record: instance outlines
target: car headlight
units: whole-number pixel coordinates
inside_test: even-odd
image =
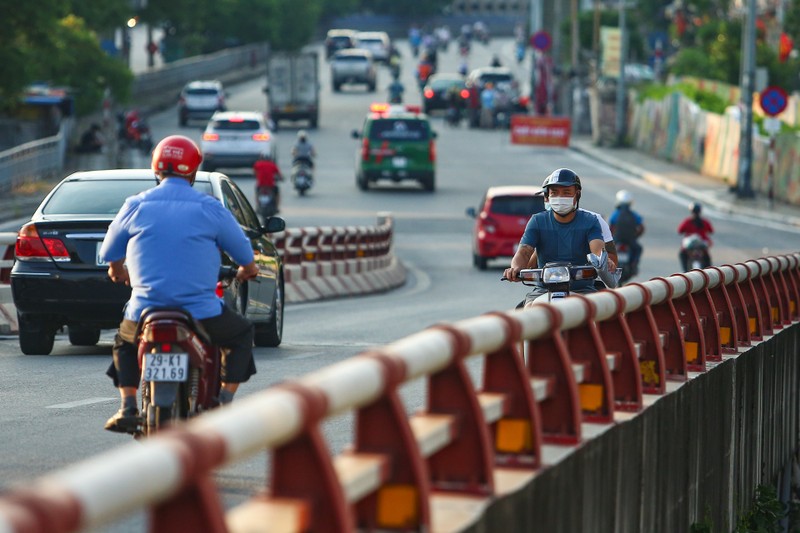
[[[554,267],[545,267],[543,273],[542,281],[546,284],[555,283],[562,283],[570,281],[570,271],[568,266],[556,266]]]

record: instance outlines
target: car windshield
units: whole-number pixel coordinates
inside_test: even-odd
[[[444,89],[454,86],[463,85],[463,81],[460,79],[435,79],[431,81],[431,85],[433,89],[437,90]]]
[[[494,84],[503,83],[513,83],[513,76],[506,74],[482,74],[480,78],[483,84],[490,82]]]
[[[218,90],[211,88],[191,88],[186,90],[186,95],[201,96],[209,96],[218,95]]]
[[[215,130],[238,131],[256,130],[260,129],[260,125],[258,121],[252,120],[241,120],[237,121],[225,120],[218,120],[213,122],[212,126]]]
[[[377,120],[372,123],[369,136],[373,140],[411,140],[415,141],[422,140],[427,140],[429,137],[429,128],[426,122],[418,120],[388,119]]]
[[[155,186],[155,178],[151,180],[98,180],[70,181],[62,183],[54,192],[42,210],[42,214],[55,215],[113,215],[117,213],[127,198]],[[208,194],[212,193],[210,182],[195,182],[194,188]]]
[[[529,216],[544,210],[544,199],[540,196],[497,196],[492,199],[491,206],[491,212],[496,214],[520,216]]]

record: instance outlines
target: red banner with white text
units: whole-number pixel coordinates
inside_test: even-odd
[[[510,128],[512,144],[543,145],[568,147],[571,131],[571,120],[566,117],[552,117],[521,115],[512,115]]]

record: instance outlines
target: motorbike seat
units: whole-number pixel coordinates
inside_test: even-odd
[[[138,339],[146,325],[155,320],[163,320],[167,319],[182,322],[200,337],[203,342],[209,345],[213,344],[208,333],[200,322],[193,317],[189,312],[182,308],[178,307],[147,307],[141,314],[137,327],[135,338]]]

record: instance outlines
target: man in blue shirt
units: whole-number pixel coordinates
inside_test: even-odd
[[[587,255],[591,253],[598,258],[598,265],[604,268],[612,268],[604,249],[605,245],[601,228],[596,216],[591,213],[578,209],[581,192],[581,180],[574,171],[564,168],[556,170],[547,177],[542,186],[545,191],[545,199],[550,205],[551,209],[533,215],[528,222],[517,251],[512,259],[510,268],[506,269],[504,273],[505,278],[511,281],[520,281],[519,274],[520,270],[527,268],[532,255],[537,252],[538,267],[543,267],[547,262],[565,261],[575,265],[588,264]],[[572,289],[576,292],[592,292],[596,290],[592,280],[581,280],[573,283]],[[539,296],[547,292],[545,286],[536,286],[526,297],[525,305],[529,304]]]
[[[253,326],[251,322],[226,307],[214,292],[221,262],[220,249],[225,250],[240,266],[236,277],[241,281],[254,278],[258,272],[250,242],[231,213],[217,199],[191,188],[203,156],[192,139],[175,135],[163,139],[153,151],[152,166],[160,185],[128,199],[110,225],[100,251],[101,258],[109,263],[108,273],[112,281],[131,285],[132,289],[113,347],[114,366],[108,372],[120,389],[122,408],[106,422],[105,429],[116,432],[135,432],[139,422],[136,396],[140,379],[135,334],[138,320],[143,310],[151,306],[172,306],[184,308],[205,327],[212,341],[223,349],[221,403],[228,403],[241,382],[246,382],[255,371],[252,354]]]

